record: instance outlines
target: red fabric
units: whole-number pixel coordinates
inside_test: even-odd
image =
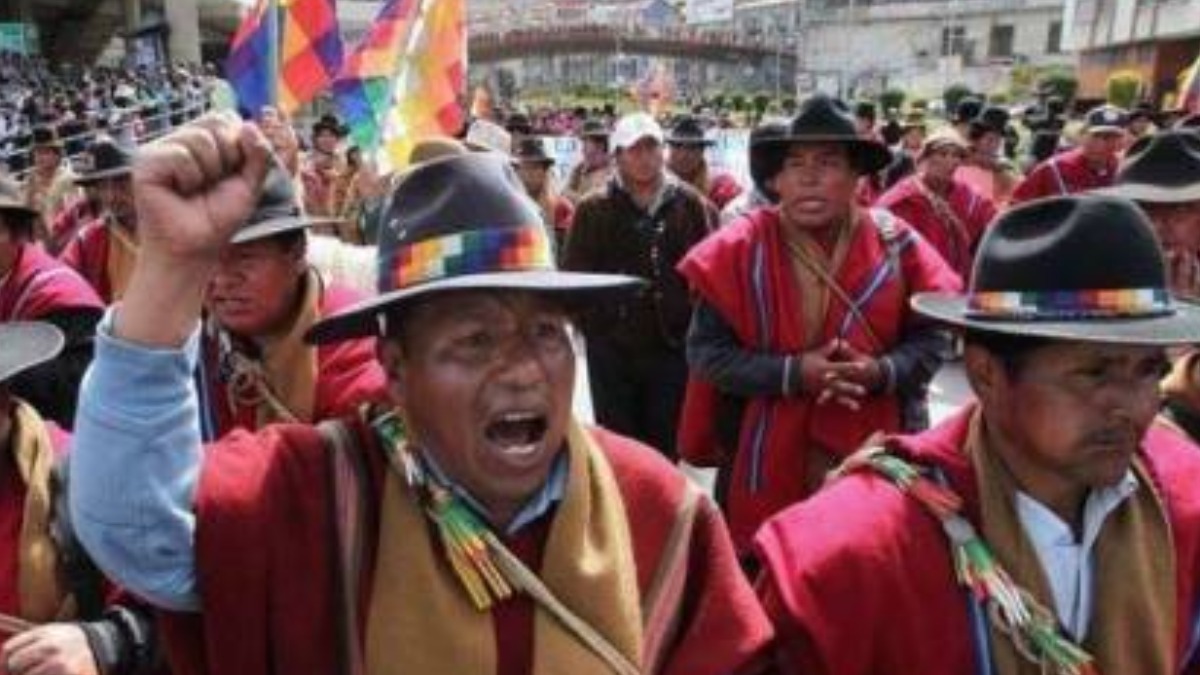
[[[325,451],[312,426],[274,425],[254,434],[239,430],[208,448],[196,495],[198,583],[203,592],[204,614],[164,616],[165,637],[175,675],[250,675],[339,672],[334,655],[335,620],[330,509],[330,479]],[[662,672],[668,675],[700,675],[741,672],[746,664],[760,664],[765,655],[771,629],[737,566],[718,514],[704,501],[692,536],[684,606],[672,655]],[[652,449],[597,429],[594,434],[612,465],[629,515],[640,589],[648,589],[687,481]],[[497,629],[500,675],[526,675],[532,647],[532,612],[514,606],[499,615],[507,625]],[[360,440],[370,445],[372,515],[377,513],[383,459],[366,429],[355,422]],[[369,564],[358,598],[370,598]],[[373,561],[375,541],[367,541],[366,561]],[[364,600],[359,618],[360,629],[365,624],[367,607]],[[366,533],[377,534],[377,520],[366,525]],[[533,550],[518,542],[523,557]]]
[[[899,429],[900,413],[897,397],[889,395],[867,399],[856,413],[836,404],[822,407],[819,415],[813,413],[813,400],[807,396],[754,398],[745,405],[729,489],[727,514],[738,551],[746,551],[757,528],[768,517],[805,496],[807,453],[813,444],[840,457],[854,451],[873,431]],[[694,248],[678,267],[697,293],[720,313],[737,334],[740,344],[756,351],[797,355],[806,349],[800,297],[780,235],[777,209],[760,209],[726,226]],[[913,316],[907,302],[910,294],[922,291],[956,291],[961,282],[928,244],[897,222],[899,235],[911,239],[901,254],[902,274],[891,273],[861,309],[883,346],[876,348],[859,322],[851,321],[845,334],[841,332],[847,308],[831,294],[819,344],[839,336],[860,351],[878,356],[900,343],[905,325]],[[719,396],[713,386],[692,374],[688,383],[680,429],[680,453],[691,462],[704,465],[730,452],[720,449],[712,429]],[[855,299],[866,290],[889,255],[869,211],[863,210],[843,268],[835,274],[842,287]],[[756,297],[765,297],[767,334],[760,334]],[[762,289],[756,289],[754,264],[757,250],[763,255]],[[757,485],[752,484],[757,456],[760,460]]]
[[[1012,197],[1012,203],[1019,203],[1045,197],[1075,194],[1112,185],[1117,168],[1118,162],[1115,158],[1111,160],[1102,172],[1097,172],[1089,166],[1080,149],[1077,148],[1051,157],[1037,165],[1015,188]]]
[[[68,206],[57,213],[50,224],[49,231],[50,239],[47,244],[51,252],[61,251],[83,226],[95,219],[100,215],[95,209],[92,202],[86,197],[78,197]]]
[[[571,229],[575,209],[570,200],[562,196],[557,196],[555,199],[553,219],[553,226],[558,233],[562,236]]]
[[[106,305],[112,302],[112,290],[107,269],[108,243],[109,234],[106,223],[101,219],[97,219],[83,227],[70,242],[59,256],[60,260],[77,271],[92,287]]]
[[[789,673],[853,675],[872,673],[920,673],[924,675],[956,675],[973,672],[974,651],[965,596],[955,580],[946,537],[939,523],[920,505],[881,477],[864,473],[843,478],[808,501],[793,506],[768,522],[756,537],[756,549],[765,567],[759,590],[777,628],[779,648]],[[1156,424],[1143,442],[1143,452],[1167,508],[1177,562],[1179,652],[1183,651],[1196,608],[1196,583],[1200,576],[1200,494],[1194,489],[1200,479],[1200,452],[1180,435]],[[940,466],[953,489],[965,499],[965,515],[978,526],[978,496],[971,467],[962,451],[972,410],[968,408],[922,435],[892,439],[891,447],[921,464]]]
[[[11,272],[0,288],[0,321],[27,320],[36,319],[62,309],[103,308],[103,303],[88,283],[73,269],[47,254],[40,245],[31,243],[22,247]]]
[[[909,176],[899,182],[877,200],[876,205],[887,209],[913,227],[941,254],[943,258],[964,280],[969,279],[976,248],[986,228],[997,213],[993,203],[960,181],[952,180],[949,194],[941,196],[962,225],[944,221],[923,190],[918,176]]]
[[[363,338],[324,344],[317,348],[317,378],[312,421],[316,422],[351,414],[364,402],[383,402],[387,398],[386,377],[377,359],[374,338]],[[233,412],[226,396],[225,384],[220,380],[216,342],[205,333],[203,349],[206,361],[208,411],[217,424],[217,437],[223,436],[237,426],[253,431],[258,428],[255,407],[240,407]],[[323,289],[319,310],[320,317],[327,317],[358,302],[363,297],[356,290],[331,283]]]
[[[18,577],[19,565],[19,543],[23,516],[26,488],[18,473],[18,469],[10,451],[0,452],[0,612],[19,617]],[[8,633],[0,632],[0,637],[8,637]]]
[[[723,210],[726,205],[742,193],[743,189],[734,176],[724,172],[715,172],[710,176],[707,196],[714,205],[718,211]]]

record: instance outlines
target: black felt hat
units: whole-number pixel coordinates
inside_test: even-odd
[[[347,135],[347,129],[334,114],[324,114],[312,126],[310,135],[314,138],[322,132],[327,131],[339,138],[341,138]]]
[[[889,164],[892,158],[889,149],[881,142],[860,136],[857,132],[854,120],[843,101],[818,93],[805,101],[789,124],[786,132],[782,137],[762,140],[763,147],[788,146],[799,143],[831,142],[845,145],[849,150],[856,169],[862,174],[875,173]]]
[[[610,130],[602,121],[594,119],[589,119],[584,122],[580,131],[581,138],[602,139],[607,139],[610,135]]]
[[[542,139],[532,136],[528,136],[520,139],[513,153],[513,160],[515,164],[527,164],[531,163],[549,166],[554,164],[555,160],[546,153]]]
[[[91,184],[109,178],[123,176],[131,174],[136,155],[135,150],[119,143],[111,137],[103,136],[94,141],[85,151],[81,161],[83,172],[75,179],[75,183],[82,185]]]
[[[787,147],[768,142],[784,137],[790,128],[786,121],[777,121],[765,121],[754,128],[749,134],[749,172],[755,187],[773,202],[778,201],[778,194],[768,185],[769,179],[778,172],[783,160],[783,154]]]
[[[6,382],[17,375],[54,358],[61,350],[65,341],[63,333],[53,324],[39,321],[0,322],[0,383]]]
[[[1165,269],[1158,242],[1147,216],[1129,200],[1103,196],[1079,195],[1038,200],[1008,210],[989,227],[980,245],[967,294],[919,293],[911,299],[915,311],[940,321],[973,330],[1064,340],[1153,345],[1194,343],[1200,335],[1200,307],[1173,301],[1167,289]]]
[[[56,150],[61,153],[64,149],[64,145],[55,127],[48,125],[39,125],[32,129],[32,146],[34,149],[41,148],[46,148]]]
[[[703,127],[696,118],[687,115],[678,117],[665,138],[668,145],[706,147],[714,145],[715,141],[706,137]]]
[[[259,240],[321,224],[332,224],[337,220],[326,218],[310,218],[304,214],[292,177],[283,167],[281,163],[272,155],[271,166],[267,172],[257,204],[245,223],[230,239],[230,244],[241,244]]]
[[[953,121],[956,124],[967,124],[977,118],[984,107],[984,102],[980,98],[973,96],[966,96],[959,100],[954,112]]]
[[[993,132],[1004,136],[1011,114],[1006,109],[996,106],[987,106],[982,108],[975,118],[970,121],[970,126],[973,133]]]
[[[1160,132],[1140,139],[1129,148],[1116,175],[1113,186],[1092,192],[1140,201],[1158,203],[1176,203],[1200,201],[1200,135],[1190,131],[1171,130]]]
[[[387,322],[392,311],[415,298],[445,291],[476,289],[531,290],[586,307],[632,290],[642,284],[639,279],[621,275],[566,272],[557,270],[549,235],[536,204],[528,198],[508,158],[496,153],[467,153],[439,157],[412,168],[394,187],[379,235],[377,288],[379,295],[320,321],[309,332],[306,339],[317,344],[387,333]]]

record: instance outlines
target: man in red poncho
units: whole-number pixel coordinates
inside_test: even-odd
[[[945,128],[926,139],[918,156],[917,173],[904,179],[881,196],[875,205],[890,211],[912,226],[940,253],[945,261],[964,279],[969,279],[975,250],[986,227],[997,214],[992,202],[954,176],[968,152],[967,144],[953,129]]]
[[[1154,233],[1144,214],[1125,199],[1067,196],[1016,207],[997,220],[982,243],[972,285],[967,294],[921,293],[913,299],[917,312],[964,329],[966,375],[978,400],[925,434],[889,438],[854,455],[821,493],[768,521],[755,540],[766,572],[758,587],[780,635],[785,673],[850,675],[905,672],[925,675],[1065,673],[1164,674],[1197,672],[1197,594],[1200,577],[1200,452],[1179,432],[1157,421],[1159,379],[1169,364],[1164,346],[1193,342],[1200,333],[1200,309],[1172,301]]]
[[[253,126],[215,116],[176,133],[147,150],[137,169],[138,201],[146,228],[142,254],[126,297],[100,327],[96,359],[83,392],[73,458],[72,511],[81,538],[103,567],[161,607],[182,611],[166,621],[174,673],[454,673],[458,675],[526,675],[532,673],[710,675],[759,671],[769,656],[770,628],[736,562],[720,517],[675,469],[645,445],[576,423],[570,415],[575,361],[567,313],[609,302],[636,286],[630,277],[559,272],[545,227],[506,158],[495,153],[460,153],[416,166],[395,186],[379,244],[379,295],[315,324],[308,337],[319,344],[375,335],[393,406],[321,426],[272,425],[254,434],[238,432],[202,448],[189,378],[203,289],[232,233],[251,210],[268,164],[265,142]]]
[[[767,182],[779,196],[778,206],[756,210],[729,224],[695,247],[678,267],[699,299],[687,342],[690,376],[680,430],[681,452],[692,464],[721,466],[720,492],[739,552],[747,553],[751,536],[764,519],[812,493],[829,470],[874,432],[921,426],[925,385],[940,364],[945,336],[915,320],[907,304],[911,294],[922,290],[956,290],[961,282],[934,249],[888,212],[859,208],[853,200],[858,176],[876,171],[891,158],[885,146],[855,133],[854,123],[841,102],[821,95],[807,101],[784,135],[759,142],[762,149],[776,152]]]

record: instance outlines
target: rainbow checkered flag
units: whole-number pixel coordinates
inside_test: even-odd
[[[393,102],[397,73],[406,53],[410,31],[421,7],[422,0],[387,0],[376,16],[371,28],[347,59],[333,84],[334,97],[339,110],[349,126],[352,139],[359,147],[372,150],[380,146],[384,121]]]
[[[1185,70],[1180,80],[1177,98],[1177,107],[1189,113],[1200,113],[1200,55],[1189,68]]]
[[[462,128],[464,117],[462,95],[465,91],[467,60],[467,40],[465,18],[465,0],[424,0],[422,12],[414,26],[409,50],[398,74],[393,105],[384,124],[382,146],[377,153],[377,161],[383,171],[398,169],[406,165],[413,145],[428,137],[453,135]]]
[[[275,0],[258,0],[255,5],[243,18],[232,40],[229,55],[225,63],[225,74],[235,93],[240,114],[245,117],[257,117],[264,106],[275,105],[277,99],[279,24],[278,7]]]
[[[282,38],[280,56],[278,105],[283,112],[291,114],[328,87],[342,67],[343,47],[336,12],[336,0],[279,0],[282,10]]]

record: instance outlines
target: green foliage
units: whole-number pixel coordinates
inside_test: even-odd
[[[1130,108],[1136,102],[1143,87],[1143,81],[1141,75],[1134,71],[1122,70],[1110,74],[1106,82],[1107,99],[1109,103],[1124,108]]]
[[[890,110],[901,110],[907,95],[903,89],[891,88],[884,91],[879,97],[879,102],[881,110],[885,116]]]
[[[1004,90],[1001,90],[990,93],[988,96],[988,102],[998,105],[1007,105],[1013,103],[1013,96],[1011,92]]]
[[[737,112],[741,112],[746,109],[747,101],[746,96],[740,93],[735,93],[730,99],[730,104],[733,110]]]
[[[783,98],[781,104],[782,110],[789,117],[794,115],[798,107],[796,99],[790,96]]]
[[[960,83],[956,83],[947,87],[943,92],[943,100],[945,104],[945,109],[949,114],[956,110],[960,101],[964,98],[971,95],[972,91],[966,86]]]
[[[1049,96],[1056,96],[1069,105],[1073,101],[1078,90],[1078,80],[1071,71],[1064,69],[1055,69],[1041,75],[1037,88]]]

